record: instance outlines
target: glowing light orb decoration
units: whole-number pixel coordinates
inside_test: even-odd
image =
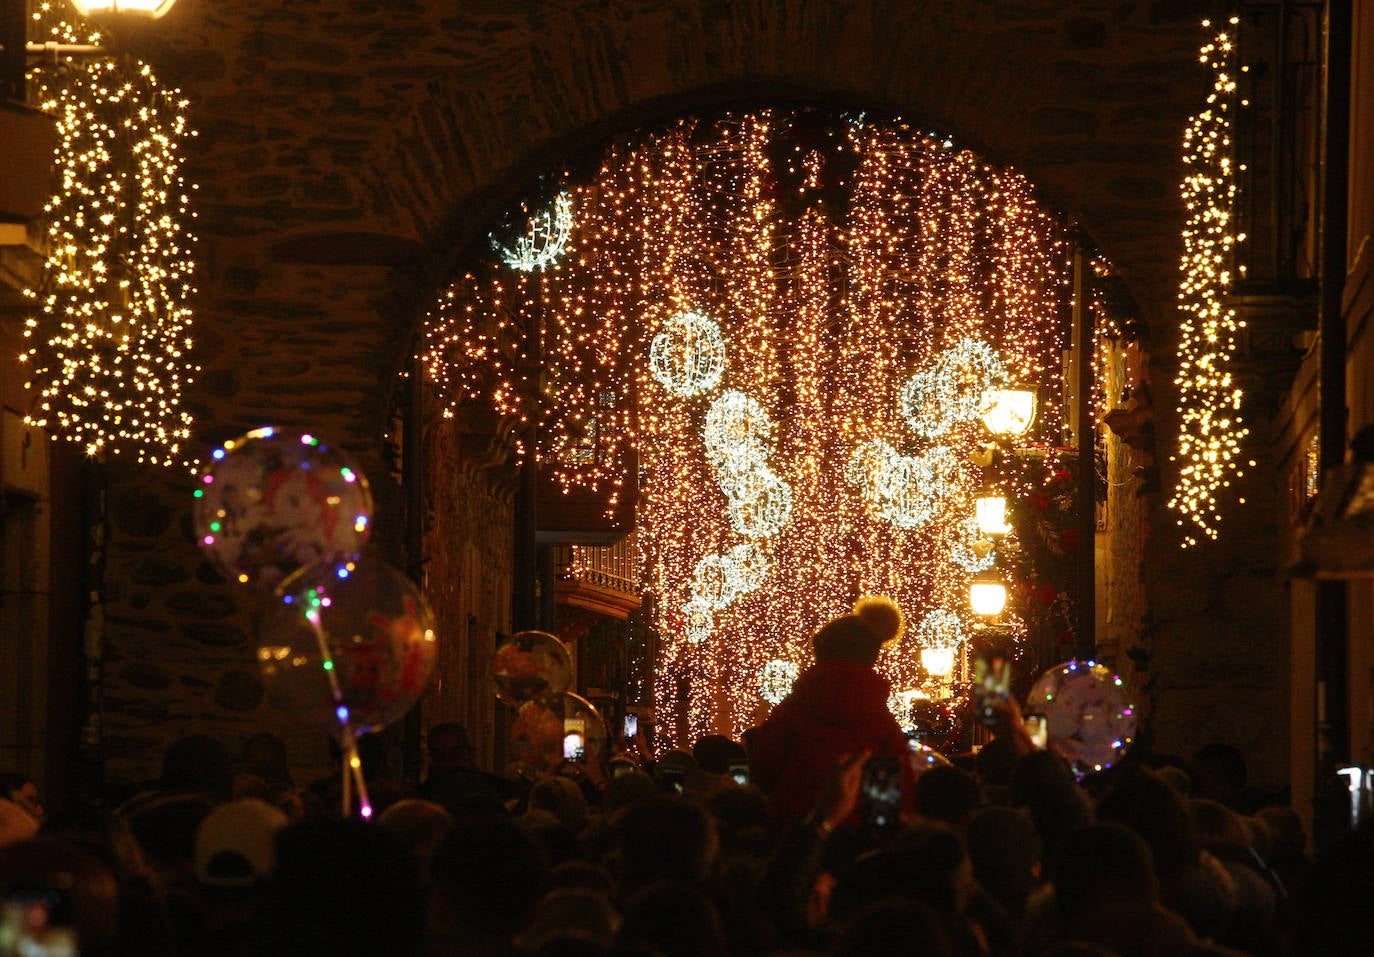
[[[710,638],[715,623],[711,605],[702,599],[694,598],[683,605],[682,614],[684,619],[683,630],[683,635],[686,641],[693,644],[703,644]]]
[[[977,418],[987,389],[1008,382],[1047,383],[1061,371],[1061,324],[1072,288],[1067,233],[1019,173],[991,166],[969,151],[900,123],[811,111],[770,110],[683,121],[608,149],[597,172],[581,184],[562,174],[578,218],[556,268],[532,273],[509,269],[499,258],[471,263],[438,300],[426,322],[420,355],[443,409],[454,415],[476,400],[540,436],[529,454],[566,486],[619,489],[614,463],[633,452],[638,464],[637,541],[649,622],[659,638],[653,692],[658,731],[664,740],[686,745],[707,732],[741,733],[764,704],[759,677],[770,661],[809,662],[809,636],[864,594],[889,594],[913,623],[934,609],[965,607],[970,572],[952,560],[982,477],[967,460],[988,438]],[[714,361],[686,346],[668,363],[663,340],[655,369],[654,339],[666,328],[643,317],[672,315],[688,308],[718,325],[725,359],[719,381],[704,392],[679,394],[714,377]],[[931,679],[920,663],[921,642],[914,627],[884,650],[877,665],[894,688],[917,688]],[[908,421],[900,395],[913,372],[930,374],[933,417]],[[1037,421],[1050,435],[1060,422],[1059,390],[1045,387]],[[596,454],[573,463],[556,452],[584,441],[595,422]],[[754,548],[746,562],[728,561],[742,542]]]
[[[911,430],[928,438],[941,437],[959,425],[979,419],[989,408],[997,392],[1008,381],[1008,373],[1000,355],[988,343],[964,337],[948,350],[940,354],[930,369],[912,376],[902,387],[900,397],[902,411]]]
[[[767,575],[769,567],[767,555],[751,541],[736,546],[724,554],[703,556],[694,569],[691,586],[692,599],[705,603],[712,610],[724,609],[739,597],[760,588]]]
[[[994,543],[984,535],[979,526],[976,516],[971,516],[961,523],[959,529],[961,536],[954,541],[950,548],[950,559],[958,567],[972,575],[994,567],[997,555]]]
[[[1187,171],[1180,189],[1186,212],[1179,293],[1181,311],[1177,409],[1181,417],[1178,450],[1171,460],[1179,463],[1178,477],[1168,506],[1178,513],[1177,525],[1185,529],[1183,547],[1197,545],[1200,536],[1216,540],[1221,519],[1221,500],[1232,477],[1242,477],[1243,442],[1249,433],[1240,414],[1243,393],[1230,372],[1239,334],[1245,324],[1227,298],[1236,275],[1235,251],[1245,237],[1235,213],[1237,186],[1232,137],[1233,111],[1238,101],[1236,51],[1230,32],[1223,30],[1201,49],[1200,61],[1213,72],[1213,86],[1204,109],[1191,118],[1184,135],[1182,159]],[[1234,16],[1230,21],[1233,30],[1239,21]]]
[[[766,664],[761,670],[759,676],[759,695],[770,704],[778,704],[788,696],[800,672],[797,664],[789,660],[775,659]]]
[[[942,511],[950,507],[955,498],[951,493],[961,487],[961,473],[964,467],[959,457],[948,446],[935,446],[915,456],[903,456],[881,439],[862,444],[850,458],[846,471],[848,479],[859,487],[876,516],[898,528],[917,529],[926,525]]]
[[[761,467],[752,470],[735,474],[724,485],[729,521],[733,530],[749,538],[766,538],[778,534],[791,517],[793,506],[792,488],[770,468]]]
[[[565,192],[559,194],[549,207],[533,215],[529,220],[523,235],[518,236],[508,247],[493,237],[493,247],[507,265],[514,269],[529,272],[546,269],[556,263],[566,250],[574,226],[573,199]]]
[[[719,383],[725,367],[726,351],[719,324],[713,320],[696,312],[689,311],[678,313],[669,318],[650,344],[649,367],[654,378],[671,393],[678,396],[693,396],[708,392]]]
[[[702,440],[708,461],[718,473],[730,474],[751,471],[763,466],[767,459],[768,447],[773,431],[773,421],[766,408],[759,402],[743,392],[728,391],[721,394],[711,405],[706,414],[702,430]]]

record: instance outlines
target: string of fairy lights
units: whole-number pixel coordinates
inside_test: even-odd
[[[989,560],[968,520],[983,476],[971,457],[988,439],[977,419],[981,394],[998,383],[1051,381],[1058,374],[1071,282],[1067,233],[1019,174],[990,166],[945,139],[858,115],[767,111],[680,123],[609,151],[590,182],[565,182],[524,210],[525,236],[493,235],[492,256],[447,287],[427,321],[420,355],[449,415],[473,399],[489,402],[522,426],[519,450],[567,486],[591,487],[617,499],[626,454],[637,451],[640,485],[637,520],[642,586],[663,651],[656,668],[656,719],[669,740],[750,727],[812,661],[809,635],[864,594],[890,595],[914,626],[884,651],[879,666],[907,700],[931,680],[919,661],[924,644],[957,647],[970,628],[967,582]],[[1060,421],[1057,390],[1043,389],[1038,420],[1053,438]],[[531,251],[557,249],[536,264]]]
[[[1231,32],[1223,28],[1201,48],[1200,61],[1213,72],[1213,84],[1204,109],[1191,118],[1184,134],[1182,159],[1187,170],[1180,191],[1186,210],[1179,296],[1181,311],[1177,407],[1181,420],[1178,450],[1172,459],[1180,463],[1176,487],[1167,505],[1179,514],[1177,524],[1184,529],[1183,546],[1197,545],[1200,536],[1216,540],[1222,518],[1220,497],[1233,479],[1243,475],[1242,444],[1248,433],[1240,413],[1242,393],[1230,370],[1238,333],[1245,324],[1226,300],[1235,275],[1235,247],[1245,239],[1235,219],[1237,187],[1231,135],[1234,109],[1237,103],[1236,51]]]
[[[36,393],[26,421],[83,444],[89,456],[124,451],[153,464],[185,464],[192,419],[181,396],[198,369],[191,358],[192,235],[187,230],[191,187],[183,178],[180,144],[195,133],[186,125],[186,100],[160,84],[149,65],[111,56],[42,66],[33,73],[40,108],[56,117],[59,137],[55,155],[58,187],[45,206],[46,256],[40,287],[26,291],[36,310],[26,321],[27,388]],[[67,21],[46,1],[32,11],[37,34],[64,43],[98,43],[99,36]]]

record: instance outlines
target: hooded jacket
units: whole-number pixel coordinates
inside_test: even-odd
[[[771,799],[776,813],[784,820],[799,817],[812,808],[823,785],[842,757],[865,750],[898,757],[903,775],[903,808],[909,810],[913,807],[914,791],[906,739],[887,706],[891,684],[869,665],[843,658],[819,662],[799,677],[790,693],[749,737],[751,778]]]

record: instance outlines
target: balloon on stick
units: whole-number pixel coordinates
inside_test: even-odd
[[[376,558],[367,558],[309,566],[282,583],[261,628],[258,654],[270,701],[296,713],[301,719],[339,735],[345,727],[358,734],[378,731],[405,713],[425,690],[435,665],[437,647],[433,615],[421,592],[406,576]]]
[[[349,456],[310,433],[265,426],[213,450],[209,467],[200,475],[195,493],[194,523],[197,539],[211,562],[230,580],[272,588],[298,569],[320,562],[336,562],[358,556],[370,534],[373,501],[365,478]]]

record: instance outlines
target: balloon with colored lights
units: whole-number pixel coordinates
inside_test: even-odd
[[[1126,698],[1123,679],[1106,666],[1092,661],[1068,661],[1049,669],[1037,680],[1030,693],[1026,707],[1028,713],[1042,712],[1046,717],[1048,739],[1051,747],[1068,761],[1078,776],[1112,767],[1130,748],[1136,731],[1137,719],[1134,707]]]
[[[519,706],[533,699],[559,694],[567,690],[572,680],[572,664],[570,652],[565,644],[553,634],[535,630],[528,630],[515,633],[497,648],[493,661],[493,671],[497,697],[507,704]]]
[[[347,454],[310,434],[268,427],[257,429],[216,449],[195,490],[194,522],[197,539],[214,566],[235,581],[273,587],[295,571],[318,562],[332,562],[357,557],[369,537],[373,504],[366,479]]]
[[[405,713],[425,690],[435,666],[437,647],[433,616],[422,594],[406,576],[378,559],[363,558],[353,561],[312,565],[283,582],[264,620],[259,637],[258,658],[270,704],[292,713],[299,721],[340,734],[347,728],[358,734],[379,730]]]
[[[927,745],[911,740],[908,744],[908,761],[915,776],[936,767],[948,766],[952,763],[943,755]]]
[[[562,693],[526,702],[518,708],[510,725],[507,740],[507,760],[527,773],[541,774],[551,772],[562,762],[581,764],[600,762],[608,755],[609,739],[605,722],[595,707],[585,699],[571,692]]]

